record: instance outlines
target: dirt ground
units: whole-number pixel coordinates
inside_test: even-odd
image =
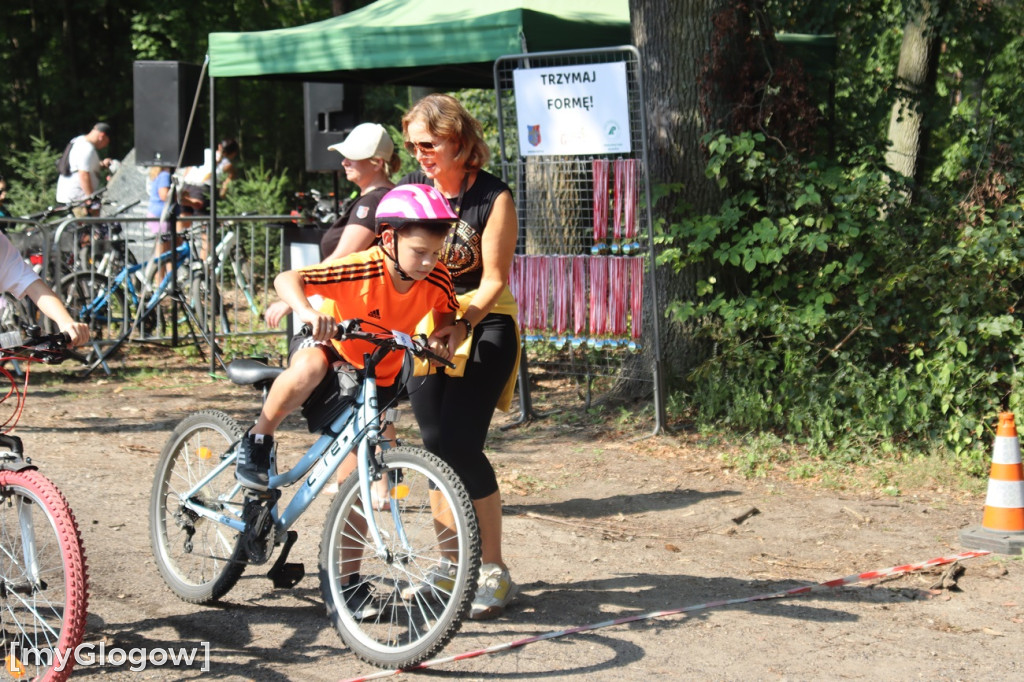
[[[685,680],[949,680],[1024,679],[1020,650],[1024,625],[1024,565],[1019,557],[996,555],[966,560],[943,582],[944,567],[764,602],[750,598],[964,551],[958,530],[980,522],[984,492],[962,492],[927,480],[898,492],[873,483],[868,471],[839,486],[819,478],[791,480],[782,472],[748,480],[727,464],[725,443],[693,434],[650,436],[650,424],[609,417],[607,423],[571,419],[570,411],[503,431],[513,418],[496,416],[489,447],[501,481],[505,503],[505,553],[521,592],[504,617],[492,622],[467,622],[442,655],[454,655],[620,618],[729,600],[747,601],[562,636],[438,666],[432,676],[472,680],[610,680],[663,678]],[[256,417],[257,396],[169,353],[156,353],[110,377],[58,381],[62,368],[39,368],[18,430],[40,468],[64,490],[81,527],[89,565],[90,597],[86,642],[108,649],[192,648],[208,646],[209,666],[152,667],[133,673],[127,664],[77,668],[75,679],[336,680],[379,672],[348,653],[327,619],[315,576],[320,527],[328,502],[321,498],[298,524],[300,536],[290,560],[304,562],[308,575],[292,590],[274,590],[263,569],[250,570],[219,605],[198,607],[180,601],[165,587],[154,565],[149,544],[147,506],[156,459],[172,427],[189,412],[216,407],[245,422]],[[282,431],[282,448],[298,453],[311,437],[295,419]],[[408,441],[416,442],[409,410],[400,425]]]

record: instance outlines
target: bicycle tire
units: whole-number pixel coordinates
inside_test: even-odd
[[[177,425],[163,448],[157,466],[150,500],[150,527],[151,545],[158,570],[171,591],[184,601],[197,604],[209,603],[223,597],[237,582],[245,568],[241,534],[227,526],[199,516],[185,509],[179,497],[216,467],[242,437],[243,429],[233,418],[218,410],[204,410],[188,416]],[[230,465],[196,495],[206,504],[226,514],[241,516],[242,494],[238,490],[232,499],[217,501],[220,496],[235,488],[234,467]]]
[[[208,332],[207,317],[206,313],[207,293],[206,280],[204,270],[197,269],[192,272],[188,287],[187,297],[188,303],[192,310],[199,325],[200,329],[204,332]]]
[[[75,649],[82,643],[87,617],[88,593],[86,560],[78,525],[65,497],[55,485],[38,470],[26,469],[19,471],[0,471],[0,576],[5,596],[0,615],[0,624],[5,634],[3,655],[5,669],[10,673],[18,667],[26,678],[60,682],[70,677],[75,660]],[[35,571],[25,559],[25,523],[33,530],[30,542],[34,543]]]
[[[430,658],[447,644],[462,625],[475,593],[480,561],[479,531],[473,505],[458,475],[446,463],[424,449],[402,446],[384,451],[382,458],[388,471],[401,475],[401,480],[390,489],[389,504],[396,505],[409,548],[404,548],[391,511],[371,511],[388,551],[385,560],[377,556],[371,535],[350,525],[349,518],[366,521],[356,474],[350,476],[341,486],[329,510],[321,542],[319,568],[321,591],[328,613],[342,640],[360,659],[379,667],[404,668]],[[360,582],[368,584],[380,613],[359,620],[342,595],[342,574],[353,566],[343,567],[341,549],[347,549],[349,561],[356,552],[361,552]],[[452,512],[454,532],[445,534],[453,569],[446,584],[423,593],[417,593],[445,557],[432,504],[439,496]]]
[[[87,271],[80,271],[64,276],[61,281],[61,289],[65,306],[74,319],[87,324],[92,335],[97,338],[102,338],[105,333],[111,338],[118,338],[129,330],[134,319],[135,305],[129,292],[121,285],[115,285],[113,279]],[[110,292],[105,303],[97,309],[84,312],[92,303],[107,292]]]

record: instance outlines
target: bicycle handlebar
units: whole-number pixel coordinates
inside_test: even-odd
[[[360,319],[348,319],[338,323],[332,338],[339,341],[350,340],[360,340],[369,342],[387,351],[407,350],[417,357],[439,362],[450,368],[455,368],[455,364],[435,353],[426,346],[426,338],[423,334],[413,335],[404,334],[381,327],[382,332],[363,331],[362,326],[365,321]],[[299,331],[299,336],[312,336],[312,327],[308,324],[303,324]],[[408,339],[410,343],[406,343],[404,339]]]
[[[41,361],[45,364],[59,364],[67,359],[74,359],[85,364],[88,359],[69,348],[70,336],[63,332],[45,335],[41,334],[38,326],[33,325],[25,328],[24,334],[18,331],[0,332],[0,351],[22,350],[23,357]]]

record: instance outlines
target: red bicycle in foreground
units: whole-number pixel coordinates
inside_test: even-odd
[[[64,334],[41,335],[38,327],[30,326],[23,332],[0,332],[0,375],[11,382],[6,394],[0,393],[0,403],[13,402],[13,411],[0,415],[0,489],[0,635],[4,672],[15,679],[35,679],[58,682],[69,678],[75,661],[75,653],[83,638],[87,613],[87,586],[86,563],[79,527],[65,497],[25,454],[21,438],[10,434],[24,409],[32,363],[56,364],[68,358],[83,359],[68,348],[69,337]],[[12,361],[23,367],[23,382],[10,370]]]

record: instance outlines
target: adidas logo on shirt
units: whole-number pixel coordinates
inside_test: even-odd
[[[368,317],[376,319],[381,319],[381,314],[379,309],[373,309],[368,313]]]

